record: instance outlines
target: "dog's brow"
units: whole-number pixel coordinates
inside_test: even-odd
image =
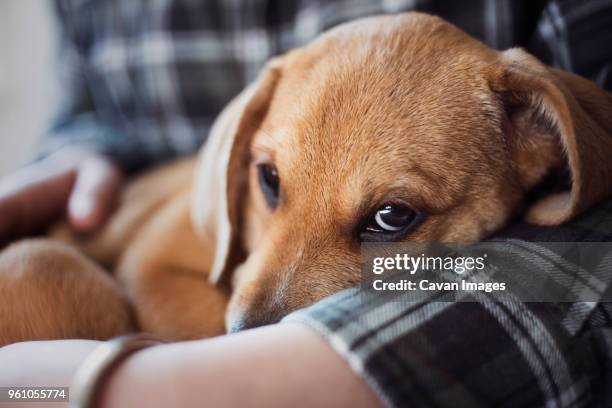
[[[258,151],[266,153],[274,159],[274,152],[278,149],[282,148],[281,143],[283,136],[284,132],[283,130],[271,131],[260,126],[255,129],[257,129],[257,133],[261,134],[266,137],[260,138],[256,137],[252,143],[252,149],[254,152]]]
[[[265,129],[261,126],[258,126],[256,129],[257,131],[262,133],[268,137],[269,138],[273,139],[273,132],[271,132]]]

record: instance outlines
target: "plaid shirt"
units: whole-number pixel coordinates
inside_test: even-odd
[[[602,87],[612,90],[612,3],[608,0],[567,1],[489,0],[443,1],[437,0],[218,0],[56,0],[64,40],[58,67],[64,94],[58,116],[41,149],[43,155],[67,145],[81,144],[114,157],[129,171],[196,150],[205,138],[214,119],[223,106],[249,82],[269,57],[305,43],[322,31],[344,21],[372,14],[419,10],[437,14],[498,49],[521,45],[547,63],[593,78]],[[287,317],[285,321],[302,321],[319,331],[389,406],[581,406],[591,403],[612,407],[606,391],[612,352],[612,307],[605,303],[576,304],[503,304],[486,300],[474,303],[397,302],[352,288]],[[609,241],[612,236],[612,203],[607,203],[577,222],[562,228],[513,227],[505,235],[530,241]]]
[[[546,62],[594,79],[604,88],[612,89],[612,48],[605,46],[612,43],[612,4],[606,0],[573,1],[493,0],[443,1],[439,0],[130,0],[56,0],[63,40],[58,65],[62,94],[55,122],[41,147],[41,156],[67,145],[83,145],[112,156],[128,170],[134,170],[162,160],[193,152],[202,144],[215,117],[229,100],[254,78],[261,66],[272,56],[308,42],[321,32],[343,21],[374,14],[419,10],[439,15],[496,48],[504,49],[514,46],[523,46]]]

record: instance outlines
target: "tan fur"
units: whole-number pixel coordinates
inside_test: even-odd
[[[190,177],[194,162],[175,164],[134,181],[107,230],[89,240],[70,238],[84,252],[115,271],[132,304],[138,327],[172,339],[202,337],[222,333],[226,328],[239,329],[274,322],[290,312],[359,282],[360,245],[356,232],[359,221],[384,203],[399,201],[426,214],[420,224],[404,238],[410,242],[474,242],[494,233],[525,208],[524,195],[551,174],[568,167],[571,178],[570,191],[551,192],[525,210],[530,221],[548,226],[565,222],[612,193],[612,97],[585,79],[547,67],[520,49],[496,52],[438,18],[416,13],[363,19],[336,28],[305,47],[270,61],[258,80],[234,100],[220,116],[201,155],[192,192]],[[275,211],[268,208],[258,185],[256,165],[262,161],[275,163],[281,178],[281,201]],[[80,331],[89,315],[68,309],[56,313],[57,332],[42,336],[91,336]],[[102,303],[83,299],[84,311],[101,312]],[[15,283],[0,279],[0,291],[11,292]],[[83,258],[71,266],[91,271],[91,265]],[[36,276],[33,272],[19,282],[26,290]],[[25,338],[6,330],[3,342]],[[25,320],[34,325],[41,318],[29,314]],[[8,273],[0,261],[0,277]],[[114,332],[127,329],[118,324]]]
[[[26,340],[41,339],[81,338],[104,339],[124,333],[135,328],[126,297],[117,283],[103,270],[72,247],[55,241],[41,239],[21,241],[5,249],[0,255],[0,297],[2,304],[0,308],[0,345]]]

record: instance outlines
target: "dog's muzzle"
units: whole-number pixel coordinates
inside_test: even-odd
[[[285,313],[277,312],[265,312],[258,311],[251,313],[245,313],[241,314],[236,318],[232,320],[229,326],[229,333],[236,333],[241,331],[272,324],[279,322],[284,317]]]

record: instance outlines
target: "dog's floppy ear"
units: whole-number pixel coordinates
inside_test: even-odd
[[[244,255],[238,234],[240,228],[242,205],[246,200],[246,193],[248,177],[248,151],[252,137],[267,112],[268,105],[281,72],[282,56],[269,61],[255,82],[250,85],[236,97],[232,101],[221,113],[214,123],[207,141],[200,154],[193,193],[192,206],[192,218],[195,229],[201,236],[213,238],[215,249],[214,261],[209,276],[210,283],[218,283],[224,272],[233,269]]]
[[[489,86],[496,93],[505,113],[503,127],[514,165],[523,187],[532,187],[539,182],[553,169],[566,166],[569,171],[570,183],[566,191],[556,192],[543,197],[528,209],[526,217],[528,222],[543,225],[555,225],[565,222],[612,193],[612,95],[599,88],[592,82],[572,74],[547,67],[532,56],[518,48],[499,53],[499,60],[491,66],[488,75]]]

